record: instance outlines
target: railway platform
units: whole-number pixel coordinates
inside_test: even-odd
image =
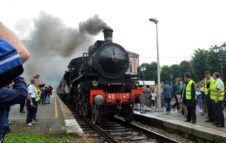
[[[155,125],[162,126],[162,128],[170,129],[179,133],[183,133],[187,135],[192,135],[190,136],[195,137],[203,139],[210,142],[217,142],[221,143],[226,142],[226,128],[219,128],[214,125],[215,124],[205,122],[205,120],[207,120],[206,116],[201,116],[199,112],[197,110],[197,123],[195,124],[184,122],[186,119],[181,113],[177,112],[176,112],[172,110],[170,114],[165,114],[167,113],[162,110],[150,109],[147,109],[145,113],[141,113],[140,111],[134,111],[135,115],[136,118],[152,125]],[[224,111],[224,114],[226,118],[226,111]]]
[[[38,122],[32,126],[27,126],[26,123],[26,115],[28,114],[24,113],[20,113],[19,111],[20,105],[15,105],[11,107],[9,115],[9,120],[11,123],[10,128],[11,126],[12,132],[13,133],[30,133],[48,135],[58,136],[56,137],[64,136],[68,134],[71,134],[81,136],[83,132],[74,117],[70,111],[57,95],[52,95],[50,99],[50,104],[46,104],[40,105],[38,107],[38,111],[37,116]],[[24,107],[24,111],[26,112],[26,106]]]

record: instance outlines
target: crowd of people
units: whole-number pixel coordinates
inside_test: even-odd
[[[52,92],[53,88],[49,85],[50,86],[45,86],[45,84],[40,84],[39,78],[41,77],[38,75],[37,75],[33,77],[28,85],[28,90],[27,107],[27,117],[26,122],[28,126],[34,126],[32,125],[38,122],[36,121],[38,121],[36,117],[37,113],[38,107],[41,103],[43,105],[46,104],[50,104],[50,97],[52,94]]]
[[[164,103],[164,105],[166,109],[166,114],[170,113],[171,108],[172,100],[174,103],[172,106],[175,110],[180,112],[184,115],[186,116],[186,122],[192,122],[194,125],[196,122],[196,108],[198,105],[198,110],[202,116],[206,115],[208,119],[206,122],[211,122],[217,126],[218,127],[224,127],[224,120],[223,107],[225,103],[225,87],[223,82],[220,77],[220,73],[216,72],[213,73],[212,78],[209,71],[205,71],[203,80],[197,83],[194,82],[191,77],[191,74],[188,72],[184,74],[184,81],[180,80],[176,80],[174,84],[174,85],[171,86],[168,81],[165,84],[162,91],[162,95]]]

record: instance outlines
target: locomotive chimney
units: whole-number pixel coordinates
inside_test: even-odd
[[[104,36],[105,41],[112,42],[112,36],[113,30],[110,28],[106,28],[103,30]]]

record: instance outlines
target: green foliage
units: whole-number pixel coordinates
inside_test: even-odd
[[[178,77],[182,77],[183,75],[183,74],[179,65],[175,64],[171,65],[170,67],[173,74],[174,79]]]
[[[152,64],[144,63],[138,68],[140,69],[144,67],[147,69],[144,71],[140,71],[140,73],[138,74],[142,75],[143,79],[146,80],[152,80],[157,81],[157,63],[155,62],[150,63]]]
[[[199,81],[200,80],[204,77],[203,76],[204,71],[209,70],[209,63],[208,59],[209,53],[207,50],[199,49],[197,51],[196,49],[192,58],[192,61],[191,62],[194,69],[195,75],[195,79]]]
[[[174,64],[169,67],[170,66],[162,66],[161,71],[161,82],[170,81],[170,76],[172,73],[174,79],[179,78],[177,77],[183,78],[183,74],[186,72],[190,72],[192,74],[192,78],[196,81],[199,81],[203,79],[204,75],[204,71],[209,70],[211,73],[216,72],[222,73],[221,72],[220,64],[222,61],[224,69],[224,73],[223,77],[225,82],[226,76],[226,51],[222,51],[222,49],[218,54],[214,53],[212,50],[196,49],[192,57],[191,61],[183,61],[178,65],[179,64]],[[156,62],[152,62],[151,64],[146,63],[141,65],[147,67],[145,72],[145,80],[157,80],[157,64]]]
[[[161,78],[161,81],[165,82],[166,81],[171,81],[170,75],[172,74],[172,71],[170,67],[168,66],[163,66],[161,70],[161,75],[160,73]]]
[[[22,134],[8,134],[6,137],[5,142],[8,143],[63,143],[67,142],[74,141],[80,142],[81,140],[77,139],[79,138],[65,137],[61,138],[55,137],[49,137],[41,135],[28,134],[24,134],[24,133]]]

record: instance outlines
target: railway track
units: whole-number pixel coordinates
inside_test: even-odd
[[[91,126],[92,126],[93,130],[97,131],[97,132],[105,138],[107,142],[112,143],[158,143],[178,143],[178,142],[165,136],[160,134],[144,128],[133,123],[129,124],[119,117],[115,117],[110,119],[108,118],[103,119],[102,124],[100,125],[94,125],[89,119],[85,118],[83,118],[85,122]]]
[[[101,123],[100,125],[96,125],[92,123],[92,121],[88,118],[83,117],[85,116],[81,116],[74,112],[73,113],[77,121],[81,127],[86,137],[91,139],[95,142],[100,143],[178,143],[178,142],[170,138],[163,135],[147,129],[138,125],[134,124],[136,123],[131,123],[129,124],[124,121],[124,119],[118,116],[113,117],[109,118],[110,117],[103,118]],[[73,108],[66,103],[66,104],[73,112]]]

